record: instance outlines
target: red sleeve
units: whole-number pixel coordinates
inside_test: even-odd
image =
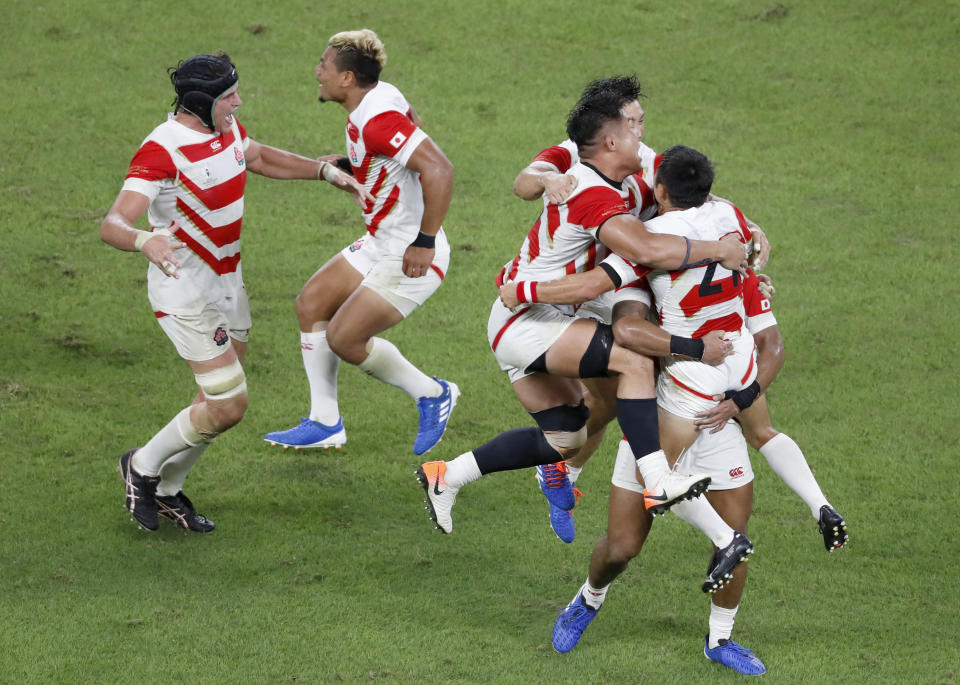
[[[752,240],[752,233],[748,227],[744,216],[739,208],[731,204],[732,207],[735,213],[745,242]]]
[[[560,173],[566,173],[571,167],[571,156],[568,150],[560,146],[552,146],[535,155],[534,162],[541,161],[549,163],[556,167]]]
[[[567,221],[572,224],[580,225],[587,229],[597,228],[610,218],[617,215],[628,213],[624,200],[613,188],[594,186],[574,195],[567,201],[568,211]]]
[[[411,135],[417,128],[408,117],[397,111],[388,111],[373,117],[363,128],[362,135],[366,151],[371,154],[393,157],[398,154]]]
[[[765,297],[759,289],[759,280],[754,272],[748,269],[746,278],[743,284],[743,295],[745,312],[748,318],[756,316],[771,311],[770,301]]]
[[[153,141],[148,141],[137,151],[130,164],[126,178],[137,178],[149,181],[155,181],[176,177],[176,168],[168,152],[161,146]]]

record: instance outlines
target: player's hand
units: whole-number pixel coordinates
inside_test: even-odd
[[[334,166],[334,162],[331,162],[327,169],[335,170],[336,174],[331,174],[327,177],[328,172],[324,171],[324,177],[333,185],[349,192],[353,195],[355,203],[362,209],[365,210],[374,203],[375,199],[371,193],[350,174],[348,174]]]
[[[402,271],[407,276],[413,278],[417,278],[425,276],[429,271],[435,255],[435,248],[417,247],[411,245],[407,247],[403,259]]]
[[[159,267],[165,275],[179,278],[178,272],[181,265],[179,261],[174,255],[175,250],[186,247],[186,244],[171,235],[172,230],[159,231],[155,231],[153,235],[143,243],[141,250],[148,260]],[[172,224],[171,229],[175,230],[176,226]]]
[[[541,177],[541,181],[544,188],[544,194],[550,203],[557,204],[561,204],[565,202],[576,188],[578,184],[577,180],[574,176],[567,174],[561,174],[554,172],[545,172]]]
[[[756,274],[759,281],[758,288],[762,295],[768,300],[772,300],[776,292],[771,279],[767,274]]]
[[[750,268],[756,271],[762,270],[767,264],[770,258],[771,246],[763,230],[755,224],[750,223],[749,227],[753,235],[753,241],[752,256],[750,260]]]
[[[737,405],[731,400],[724,400],[722,395],[718,395],[713,398],[722,400],[712,409],[697,414],[694,423],[698,430],[710,430],[711,433],[716,433],[723,429],[728,420],[736,416],[739,412]]]
[[[500,286],[499,293],[500,299],[507,308],[513,311],[520,305],[520,303],[516,292],[517,288],[515,283],[508,283]]]
[[[704,344],[704,350],[700,361],[714,366],[722,364],[725,358],[733,353],[733,345],[730,341],[724,340],[724,331],[710,331],[701,338]]]
[[[720,259],[718,259],[722,266],[732,271],[738,271],[744,275],[748,264],[747,245],[740,241],[737,234],[730,234],[719,241],[721,246]]]

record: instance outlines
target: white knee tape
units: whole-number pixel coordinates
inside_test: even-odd
[[[586,426],[582,426],[581,429],[575,432],[563,431],[554,431],[544,432],[544,436],[549,445],[558,451],[566,449],[577,449],[583,446],[586,442],[588,434]]]
[[[239,361],[235,360],[233,363],[206,373],[195,374],[195,379],[207,400],[226,400],[246,393],[245,374]]]
[[[182,437],[190,446],[195,446],[208,439],[193,424],[190,418],[191,407],[187,407],[177,415],[177,426]]]

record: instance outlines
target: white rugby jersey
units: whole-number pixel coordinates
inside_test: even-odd
[[[391,252],[400,254],[416,238],[420,228],[424,209],[423,192],[419,175],[405,166],[415,150],[428,135],[415,126],[410,117],[411,107],[399,90],[391,84],[382,81],[368,91],[357,108],[349,114],[346,129],[346,150],[355,177],[375,198],[363,208],[363,216],[368,232],[375,237],[390,241]]]
[[[657,215],[657,206],[653,192],[656,154],[652,148],[640,142],[638,153],[643,169],[624,180],[624,185],[631,191],[627,203],[629,211],[644,221]],[[565,174],[575,164],[579,162],[579,153],[575,143],[568,139],[561,143],[550,147],[542,151],[534,158],[534,162],[543,162],[552,166],[558,173]]]
[[[543,198],[544,209],[528,233],[517,256],[502,269],[496,284],[518,280],[547,281],[594,268],[610,251],[595,238],[598,230],[606,220],[616,215],[628,213],[627,203],[630,192],[626,186],[611,181],[586,164],[577,163],[568,172],[577,178],[579,184],[564,204],[556,205]]]
[[[196,314],[207,304],[232,295],[243,287],[240,263],[240,239],[246,178],[245,151],[249,143],[245,130],[234,117],[229,130],[221,134],[196,131],[176,121],[172,116],[146,137],[131,162],[122,189],[137,192],[149,197],[148,219],[152,229],[176,227],[173,235],[188,246],[177,251],[176,256],[181,263],[179,278],[168,277],[152,262],[148,270],[148,295],[156,314]]]
[[[743,283],[739,273],[730,271],[716,261],[707,265],[679,271],[653,270],[646,276],[654,296],[657,319],[660,326],[672,334],[687,337],[698,338],[713,330],[739,332],[743,327],[746,317],[743,300]],[[718,240],[731,233],[737,233],[743,242],[750,241],[751,235],[742,214],[731,205],[724,202],[710,201],[698,207],[667,212],[646,223],[647,229],[654,233],[678,235],[694,240]]]

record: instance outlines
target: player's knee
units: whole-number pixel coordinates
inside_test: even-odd
[[[210,439],[216,435],[239,422],[247,409],[248,403],[247,386],[243,369],[239,361],[235,360],[232,363],[205,373],[196,374],[195,378],[205,399],[208,415],[212,425],[201,430],[206,438]]]
[[[757,427],[751,427],[741,424],[743,431],[744,437],[750,446],[757,450],[779,434],[773,427],[768,425]]]
[[[366,358],[369,352],[367,348],[369,340],[358,340],[354,334],[342,327],[334,325],[327,328],[326,337],[327,343],[333,353],[345,361],[355,365],[361,364]]]
[[[621,536],[608,536],[607,551],[608,563],[620,566],[625,566],[635,557],[639,554],[642,546],[642,541],[639,536]]]
[[[586,425],[590,413],[582,399],[578,405],[561,405],[538,412],[532,412],[531,415],[537,423],[542,433],[546,449],[561,455],[568,451],[571,456],[585,444],[587,439],[587,430]]]

